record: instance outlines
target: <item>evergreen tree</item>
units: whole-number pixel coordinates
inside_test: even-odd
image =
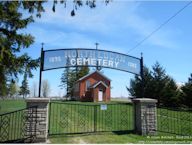
[[[10,80],[15,80],[13,79],[17,78],[18,74],[23,74],[25,70],[25,64],[30,62],[26,61],[27,60],[29,56],[27,54],[23,55],[18,55],[19,52],[24,48],[28,48],[34,41],[34,37],[29,34],[24,33],[20,33],[22,32],[21,30],[26,28],[30,23],[34,22],[33,18],[35,14],[37,17],[41,17],[41,13],[45,11],[43,6],[43,2],[44,3],[48,1],[1,1],[0,4],[0,25],[1,23],[0,32],[0,87],[0,97],[2,97],[6,95],[8,90],[7,82],[10,82]],[[88,0],[84,1],[80,0],[74,0],[73,2],[72,0],[73,6],[74,6],[72,11],[71,12],[71,16],[75,16],[75,12],[77,9],[85,4],[87,6],[91,8],[95,8],[96,6],[96,1],[94,0]],[[36,69],[39,65],[39,59],[34,59],[32,64],[28,70]],[[52,9],[54,13],[55,12],[57,1],[58,0],[54,0]],[[68,1],[61,0],[59,4],[64,4],[66,8],[66,2]],[[105,0],[105,3],[108,4],[110,0]],[[26,13],[24,18],[22,13]]]
[[[63,74],[62,72],[61,80],[61,84],[60,85],[61,89],[66,89],[66,98],[68,98],[70,94],[70,80],[71,76],[70,76],[72,72],[71,71],[70,67],[69,66],[70,62],[69,58],[67,58],[66,65],[68,67],[65,68]]]
[[[11,83],[10,83],[8,88],[9,92],[9,96],[10,98],[14,98],[15,96],[18,92],[18,90],[17,85],[15,81],[11,81]]]
[[[27,60],[29,56],[27,54],[21,55],[16,54],[19,53],[22,48],[27,48],[34,42],[34,38],[29,34],[25,34],[20,31],[21,30],[27,27],[27,25],[33,22],[33,18],[32,13],[34,13],[34,10],[37,10],[37,15],[41,13],[43,10],[42,4],[43,2],[38,1],[38,2],[16,1],[1,1],[0,4],[0,18],[1,22],[0,35],[0,85],[0,96],[5,96],[8,88],[6,83],[16,79],[18,74],[23,74],[25,70],[25,64],[30,62],[27,61]],[[34,60],[30,59],[34,62],[30,67],[30,69],[33,69],[38,67],[38,59]],[[29,15],[24,18],[22,14],[20,9],[21,7],[24,13],[24,9],[29,11]]]
[[[153,86],[153,91],[151,95],[152,95],[151,97],[158,100],[158,104],[161,104],[162,99],[159,99],[163,97],[163,92],[165,92],[164,90],[166,86],[166,84],[169,78],[166,74],[165,69],[161,66],[160,65],[157,61],[154,66],[152,67],[152,71],[153,83],[152,81],[154,88]]]
[[[71,73],[70,71],[68,82],[69,86],[69,96],[72,97],[73,95],[73,91],[74,85],[79,78],[79,69],[73,68],[75,69],[71,69]]]
[[[170,77],[169,77],[166,83],[164,88],[162,90],[162,97],[161,95],[160,100],[163,106],[172,107],[179,107],[180,105],[180,93],[174,80]]]
[[[21,87],[20,88],[20,95],[24,96],[23,97],[23,99],[26,98],[29,93],[30,93],[28,85],[27,77],[27,73],[25,73],[24,76]]]
[[[37,60],[32,60],[31,57],[30,57],[25,53],[26,54],[22,55],[21,59],[24,59],[25,60],[24,67],[23,65],[24,69],[25,67],[24,76],[21,87],[20,88],[20,95],[23,95],[23,98],[27,98],[25,97],[30,93],[29,89],[28,82],[27,78],[29,77],[29,78],[33,77],[33,75],[31,71],[31,67],[32,67],[36,68],[37,64]]]
[[[86,65],[81,67],[77,66],[75,67],[78,67],[73,69],[69,67],[66,67],[63,73],[62,72],[61,81],[60,87],[62,88],[65,88],[66,90],[66,97],[69,98],[73,95],[72,92],[73,94],[73,90],[75,82],[80,78],[88,74],[89,72],[89,67]],[[66,66],[69,66],[70,62],[69,58],[67,58]]]
[[[88,74],[90,70],[88,66],[86,65],[82,67],[81,67],[79,71],[78,72],[78,79],[77,80],[82,77]]]
[[[165,70],[157,61],[153,67],[152,66],[152,71],[149,71],[149,69],[145,67],[144,68],[144,81],[143,79],[144,87],[144,92],[143,96],[147,98],[150,98],[157,99],[159,105],[168,106],[179,106],[180,99],[179,92],[177,89],[177,86],[175,82],[171,77],[167,75]],[[141,79],[139,76],[135,76],[135,78],[130,80],[130,88],[127,88],[131,95],[135,97],[141,97],[142,95],[142,84]]]
[[[185,83],[185,85],[181,87],[182,93],[182,100],[181,101],[182,105],[189,107],[192,107],[192,73],[191,76],[189,78],[187,83]]]
[[[131,96],[135,97],[140,98],[142,97],[142,81],[140,76],[136,75],[135,74],[135,78],[130,80],[130,88],[127,87],[127,89],[131,95]],[[149,97],[150,95],[150,93],[152,89],[151,86],[152,86],[151,82],[152,84],[152,77],[151,73],[147,67],[144,67],[144,73],[143,71],[144,76],[143,85],[144,89],[143,90],[143,95],[144,99],[145,97]]]
[[[188,79],[188,83],[192,83],[192,73],[191,73],[189,78]]]

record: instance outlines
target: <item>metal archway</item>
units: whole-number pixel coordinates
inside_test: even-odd
[[[43,46],[41,49],[41,56],[39,84],[39,98],[41,95],[41,83],[42,71],[46,71],[56,69],[70,67],[80,67],[84,66],[93,67],[99,68],[98,67],[114,69],[127,72],[138,75],[140,75],[142,80],[142,93],[143,91],[143,57],[141,54],[141,58],[139,58],[132,56],[116,52],[104,50],[96,49],[75,48],[65,49],[44,50],[43,51]]]

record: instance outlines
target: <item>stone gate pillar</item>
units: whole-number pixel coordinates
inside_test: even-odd
[[[134,104],[135,116],[135,129],[136,133],[143,135],[156,135],[157,125],[157,116],[156,105],[157,101],[156,99],[142,98],[135,98],[137,99],[133,99]]]
[[[46,142],[48,134],[48,108],[50,100],[49,98],[27,98],[26,101],[27,107],[33,107],[33,105],[36,109],[36,111],[31,111],[31,109],[28,109],[26,123],[26,135],[34,134],[33,135],[33,142]],[[32,124],[34,125],[31,125]]]

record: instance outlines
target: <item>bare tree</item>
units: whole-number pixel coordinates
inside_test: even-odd
[[[33,83],[30,90],[30,94],[32,97],[36,97],[37,95],[37,82],[33,82]]]
[[[41,89],[42,93],[43,98],[44,97],[48,97],[50,92],[50,85],[48,81],[49,80],[43,80],[42,85],[42,91]]]
[[[61,91],[58,92],[58,97],[61,97]]]

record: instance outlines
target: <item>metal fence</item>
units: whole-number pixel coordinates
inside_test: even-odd
[[[157,130],[160,132],[164,133],[173,134],[191,136],[192,134],[192,110],[190,109],[186,109],[172,108],[168,108],[160,107],[158,108],[157,109]]]
[[[37,114],[37,107],[29,107],[31,108],[26,108],[11,112],[3,114],[0,114],[0,143],[9,142],[23,142],[28,139],[31,143],[35,135],[36,131],[33,130],[32,132],[31,128],[35,125],[36,127],[36,118],[38,118],[34,116],[35,115]],[[33,116],[33,119],[32,116],[31,118],[32,114]],[[34,120],[31,120],[32,119]]]
[[[117,132],[122,132],[133,131],[134,129],[134,120],[133,105],[129,103],[101,104],[70,103],[52,102],[50,103],[49,112],[49,135],[60,134],[84,133],[98,132],[113,131],[119,133]]]

